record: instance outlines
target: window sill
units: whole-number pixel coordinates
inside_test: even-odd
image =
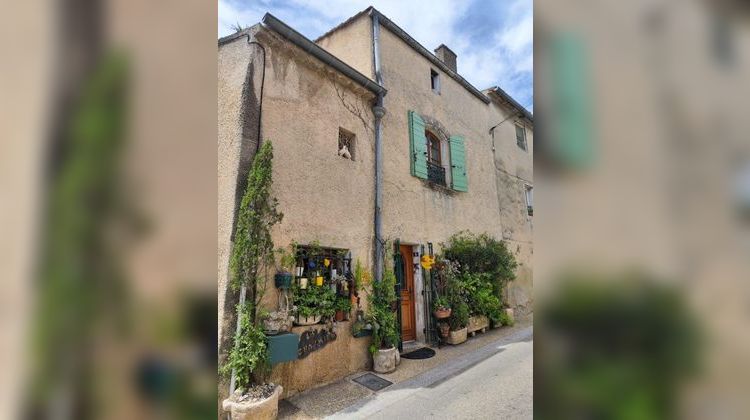
[[[457,192],[446,185],[438,183],[425,179],[418,178],[424,185],[426,187],[435,191],[439,192],[444,193],[451,196],[455,195]]]

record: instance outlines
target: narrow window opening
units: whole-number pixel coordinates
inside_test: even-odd
[[[342,128],[339,128],[338,145],[338,155],[344,158],[354,161],[355,157],[356,136],[352,133]]]
[[[527,150],[526,135],[525,127],[521,125],[517,125],[515,126],[516,132],[516,138],[518,147],[525,151]]]
[[[529,185],[525,185],[525,197],[527,208],[527,213],[529,216],[533,216],[533,187]]]
[[[428,131],[425,132],[427,151],[427,158],[428,180],[440,185],[446,186],[445,169],[442,165],[442,159],[441,142],[435,135]]]
[[[440,82],[439,75],[435,70],[431,70],[431,88],[433,92],[439,94],[440,92]]]

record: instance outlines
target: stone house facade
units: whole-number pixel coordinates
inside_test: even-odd
[[[413,267],[410,286],[402,289],[401,322],[403,341],[425,342],[429,313],[423,295],[423,273],[419,264],[412,264],[431,247],[438,252],[439,244],[458,231],[484,232],[507,241],[519,263],[517,278],[506,291],[506,302],[520,312],[530,312],[532,297],[532,189],[533,116],[497,86],[480,92],[457,73],[455,54],[443,44],[432,54],[376,9],[368,8],[312,42],[268,13],[262,23],[219,40],[218,90],[219,94],[219,350],[223,356],[233,327],[231,313],[237,299],[227,285],[234,219],[249,166],[260,140],[274,143],[273,193],[285,218],[272,232],[276,245],[318,243],[325,247],[343,250],[375,272],[378,248],[373,244],[397,240],[407,267]],[[338,339],[305,358],[274,367],[272,378],[284,385],[286,396],[330,382],[368,367],[367,340],[352,338],[344,328],[338,334]],[[264,303],[274,308],[278,297],[273,287],[268,288]]]

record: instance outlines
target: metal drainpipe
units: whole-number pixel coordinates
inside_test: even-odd
[[[381,217],[382,203],[382,181],[383,177],[382,158],[382,118],[385,114],[385,109],[383,106],[383,93],[377,95],[376,105],[372,108],[375,119],[375,195],[374,222],[374,249],[374,277],[375,281],[382,281],[384,263],[384,252],[382,236],[382,221]],[[380,64],[379,45],[379,18],[377,13],[372,13],[373,33],[373,57],[375,74],[377,83],[382,86],[383,84]]]

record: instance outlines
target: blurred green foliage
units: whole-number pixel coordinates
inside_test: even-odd
[[[535,342],[534,414],[539,419],[662,419],[674,417],[680,385],[697,369],[702,347],[698,325],[679,291],[644,275],[628,274],[612,279],[590,276],[570,275],[561,282],[557,293],[544,303],[538,313]]]
[[[118,183],[118,172],[125,135],[128,85],[128,60],[123,54],[109,53],[102,57],[85,84],[58,145],[54,143],[49,186],[49,199],[45,214],[45,230],[42,238],[41,261],[37,283],[38,293],[34,323],[34,369],[32,373],[30,398],[31,410],[42,410],[65,390],[68,400],[64,406],[69,412],[56,414],[69,418],[79,418],[92,410],[95,404],[94,379],[90,361],[93,355],[95,327],[108,321],[117,321],[121,327],[128,299],[113,234],[115,222],[125,211]]]

